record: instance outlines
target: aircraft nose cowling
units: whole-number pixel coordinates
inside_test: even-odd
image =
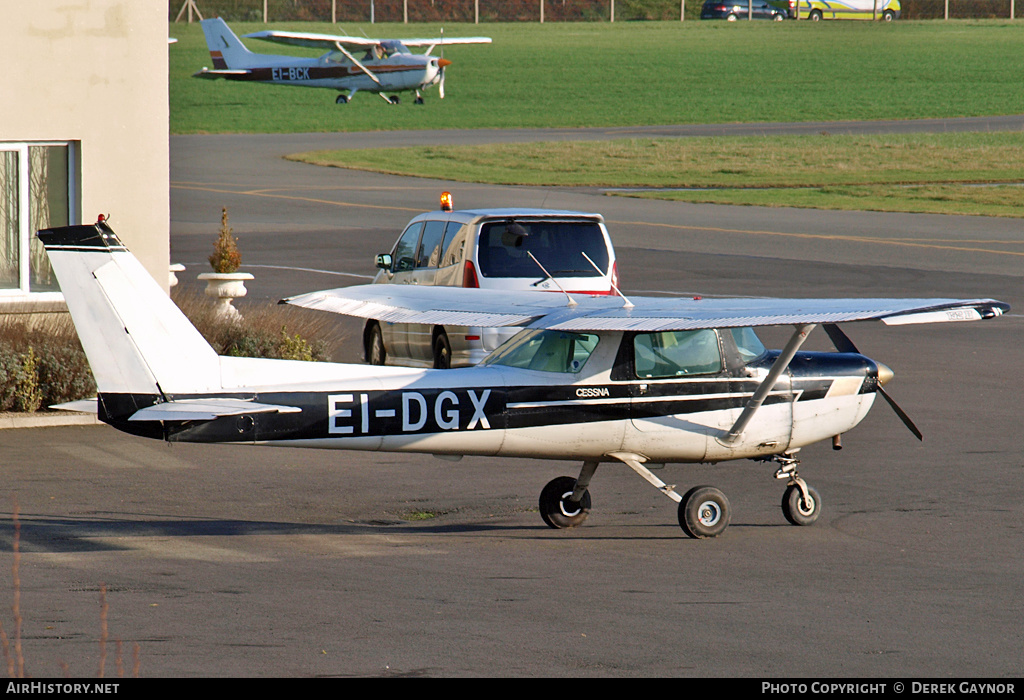
[[[878,384],[881,386],[885,386],[894,376],[894,371],[886,365],[880,362],[876,363],[878,368]]]

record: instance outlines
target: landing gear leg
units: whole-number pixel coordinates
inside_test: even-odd
[[[778,479],[789,479],[782,500],[782,508],[784,516],[791,524],[801,526],[813,524],[819,517],[821,513],[821,499],[816,489],[810,486],[798,475],[796,467],[800,462],[789,456],[781,455],[774,458],[781,465],[774,476]]]
[[[730,506],[727,498],[720,490],[709,486],[695,487],[682,496],[675,490],[675,486],[666,484],[643,465],[644,458],[638,455],[629,453],[611,453],[610,456],[620,460],[664,494],[678,504],[678,520],[681,527],[686,534],[694,538],[702,538],[715,537],[723,533],[728,526],[731,518]]]

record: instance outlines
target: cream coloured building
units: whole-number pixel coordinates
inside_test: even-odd
[[[133,0],[36,0],[30,3],[10,3],[0,25],[0,43],[8,60],[0,74],[0,308],[51,307],[62,300],[43,251],[34,236],[36,230],[52,226],[94,222],[100,214],[109,216],[112,228],[161,284],[167,285],[169,254],[168,48],[167,3]]]

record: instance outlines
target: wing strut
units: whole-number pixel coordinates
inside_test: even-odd
[[[381,85],[380,81],[373,72],[372,72],[358,60],[347,50],[342,46],[340,42],[335,42],[335,47],[357,67],[373,80],[376,84]]]
[[[794,332],[779,356],[772,365],[768,374],[748,401],[743,411],[731,429],[720,441],[726,444],[733,443],[739,438],[780,377],[786,370],[801,346],[815,326],[815,324],[801,324],[795,326]]]

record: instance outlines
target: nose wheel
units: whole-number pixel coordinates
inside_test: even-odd
[[[804,484],[802,489],[800,485],[792,484],[787,487],[782,498],[782,508],[784,516],[791,524],[800,526],[813,524],[821,514],[821,502],[819,494],[814,488]]]
[[[787,521],[794,525],[803,526],[813,524],[819,517],[821,513],[821,499],[816,489],[810,486],[798,475],[796,467],[799,462],[791,457],[783,456],[778,456],[774,459],[781,465],[775,475],[776,479],[788,479],[787,487],[784,492],[781,505],[783,513]]]

